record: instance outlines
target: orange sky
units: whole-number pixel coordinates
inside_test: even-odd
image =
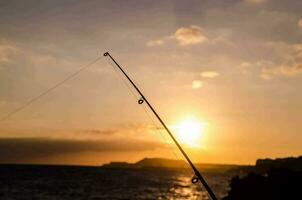
[[[142,106],[148,111],[147,106],[137,104],[138,94],[134,97],[120,79],[107,59],[101,55],[108,50],[124,67],[172,130],[187,118],[195,119],[205,126],[197,138],[199,147],[183,144],[194,162],[253,164],[257,158],[293,156],[301,155],[302,129],[302,95],[301,91],[302,79],[302,20],[300,0],[244,0],[216,1],[208,0],[184,2],[179,0],[162,2],[150,1],[67,1],[30,1],[24,2],[4,1],[0,9],[0,118],[52,86],[99,56],[100,60],[90,68],[20,112],[0,123],[0,163],[48,163],[96,165],[111,161],[136,161],[144,157],[182,158],[180,154],[152,115],[148,116]]]

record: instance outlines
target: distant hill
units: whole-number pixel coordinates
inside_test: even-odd
[[[184,161],[180,160],[167,159],[161,158],[145,158],[135,163],[135,165],[141,168],[148,167],[153,167],[170,168],[183,168],[187,165],[186,164]]]
[[[110,162],[109,164],[105,164],[101,167],[110,168],[158,168],[179,169],[183,169],[187,167],[188,167],[184,160],[177,160],[161,158],[145,158],[135,163],[119,162]],[[196,167],[201,170],[205,172],[222,172],[220,173],[228,172],[237,171],[246,166],[235,165],[217,164],[209,164],[195,163]]]
[[[112,168],[184,168],[185,166],[185,162],[181,160],[177,160],[160,158],[145,158],[135,163],[119,162],[110,162],[109,164],[105,164],[101,167]]]

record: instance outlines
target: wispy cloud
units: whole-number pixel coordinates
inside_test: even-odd
[[[268,0],[245,0],[245,2],[253,4],[260,4],[268,2]]]
[[[245,61],[241,62],[237,67],[240,73],[243,74],[248,74],[252,72],[253,72],[254,69],[258,69],[271,68],[275,67],[275,65],[272,61],[268,60],[260,60],[253,62]]]
[[[260,76],[262,79],[269,80],[275,77],[276,76],[280,76],[293,77],[302,74],[302,65],[300,62],[299,64],[287,65],[283,65],[273,68],[263,68],[261,72]]]
[[[215,78],[219,76],[220,74],[218,72],[214,71],[203,71],[205,72],[201,72],[200,75],[203,78]],[[200,80],[196,79],[198,80],[193,80],[191,86],[192,89],[199,89],[203,87],[204,86],[204,82],[201,80]]]
[[[93,140],[80,140],[60,139],[38,138],[0,138],[0,162],[4,163],[11,162],[18,162],[27,161],[32,159],[65,154],[73,153],[94,152],[132,152],[153,150],[162,146],[160,145],[162,144],[149,141],[133,140],[113,140],[109,141]]]
[[[87,129],[78,131],[80,133],[88,134],[103,135],[111,135],[117,133],[117,131],[113,130],[107,130],[91,129]]]
[[[302,43],[298,44],[293,45],[294,50],[295,52],[294,51],[294,55],[296,59],[296,60],[301,59],[302,59]]]
[[[156,39],[158,40],[151,40],[146,43],[147,46],[150,47],[156,46],[160,46],[164,44],[164,40],[160,39]]]
[[[192,84],[191,88],[192,86],[192,89],[198,89],[203,87],[203,82],[200,80],[193,80]]]
[[[59,136],[64,134],[65,138],[74,139],[93,139],[91,140],[98,139],[111,139],[118,135],[119,131],[115,130],[107,129],[81,129],[83,130],[71,131],[65,131],[64,133],[60,133],[58,137],[58,138],[62,138]]]
[[[302,18],[300,19],[299,19],[297,24],[299,28],[302,28]]]
[[[188,45],[193,45],[202,43],[207,41],[208,39],[204,34],[202,28],[198,26],[194,25],[192,25],[188,27],[182,27],[176,30],[176,31],[173,36],[178,42],[178,44],[183,46]]]
[[[200,77],[207,78],[215,78],[221,75],[217,72],[215,71],[205,71],[200,74],[202,76]]]
[[[12,45],[8,44],[7,44],[3,43],[5,44],[0,44],[0,63],[9,63],[13,61],[12,57],[17,53],[18,49],[18,48]]]
[[[0,107],[3,107],[7,105],[7,102],[3,100],[0,100]]]
[[[294,77],[298,75],[302,74],[302,43],[290,44],[282,42],[276,43],[269,43],[269,45],[277,52],[279,52],[279,57],[283,58],[278,62],[262,63],[258,65],[261,69],[260,77],[263,79],[268,80],[272,79],[277,76],[290,77]]]

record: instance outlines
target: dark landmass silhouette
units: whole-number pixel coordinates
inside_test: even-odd
[[[159,168],[176,169],[180,169],[189,168],[189,166],[182,160],[177,160],[161,158],[145,158],[135,163],[119,162],[111,162],[107,164],[102,165],[102,167],[107,168]],[[227,173],[237,172],[248,167],[249,166],[242,165],[220,164],[213,164],[199,163],[195,163],[196,167],[202,171],[205,172]]]
[[[271,200],[298,199],[302,199],[301,186],[300,182],[302,178],[302,156],[298,157],[280,158],[274,160],[272,159],[259,159],[254,167],[251,167],[244,169],[249,171],[248,175],[240,177],[236,175],[231,181],[230,186],[231,188],[228,194],[223,200]]]
[[[267,172],[269,169],[274,168],[284,168],[295,171],[301,171],[302,169],[302,156],[298,157],[296,157],[280,158],[274,159],[276,160],[270,159],[258,159],[256,163],[255,170],[258,172]]]
[[[269,200],[302,199],[302,194],[300,191],[300,180],[302,180],[302,156],[298,157],[294,157],[271,159],[258,159],[255,165],[238,165],[210,164],[196,163],[197,168],[203,172],[225,173],[229,173],[234,176],[230,182],[230,190],[227,196],[222,199],[225,200]],[[160,158],[145,158],[135,163],[119,162],[112,162],[108,164],[105,164],[101,167],[108,168],[132,168],[143,169],[147,168],[158,169],[182,169],[187,166],[185,161]]]

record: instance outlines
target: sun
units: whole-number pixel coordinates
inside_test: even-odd
[[[191,147],[200,147],[201,145],[202,135],[203,137],[205,127],[204,122],[203,124],[200,120],[193,118],[188,118],[184,120],[175,125],[174,128],[176,135],[177,140],[181,143],[187,145]]]

